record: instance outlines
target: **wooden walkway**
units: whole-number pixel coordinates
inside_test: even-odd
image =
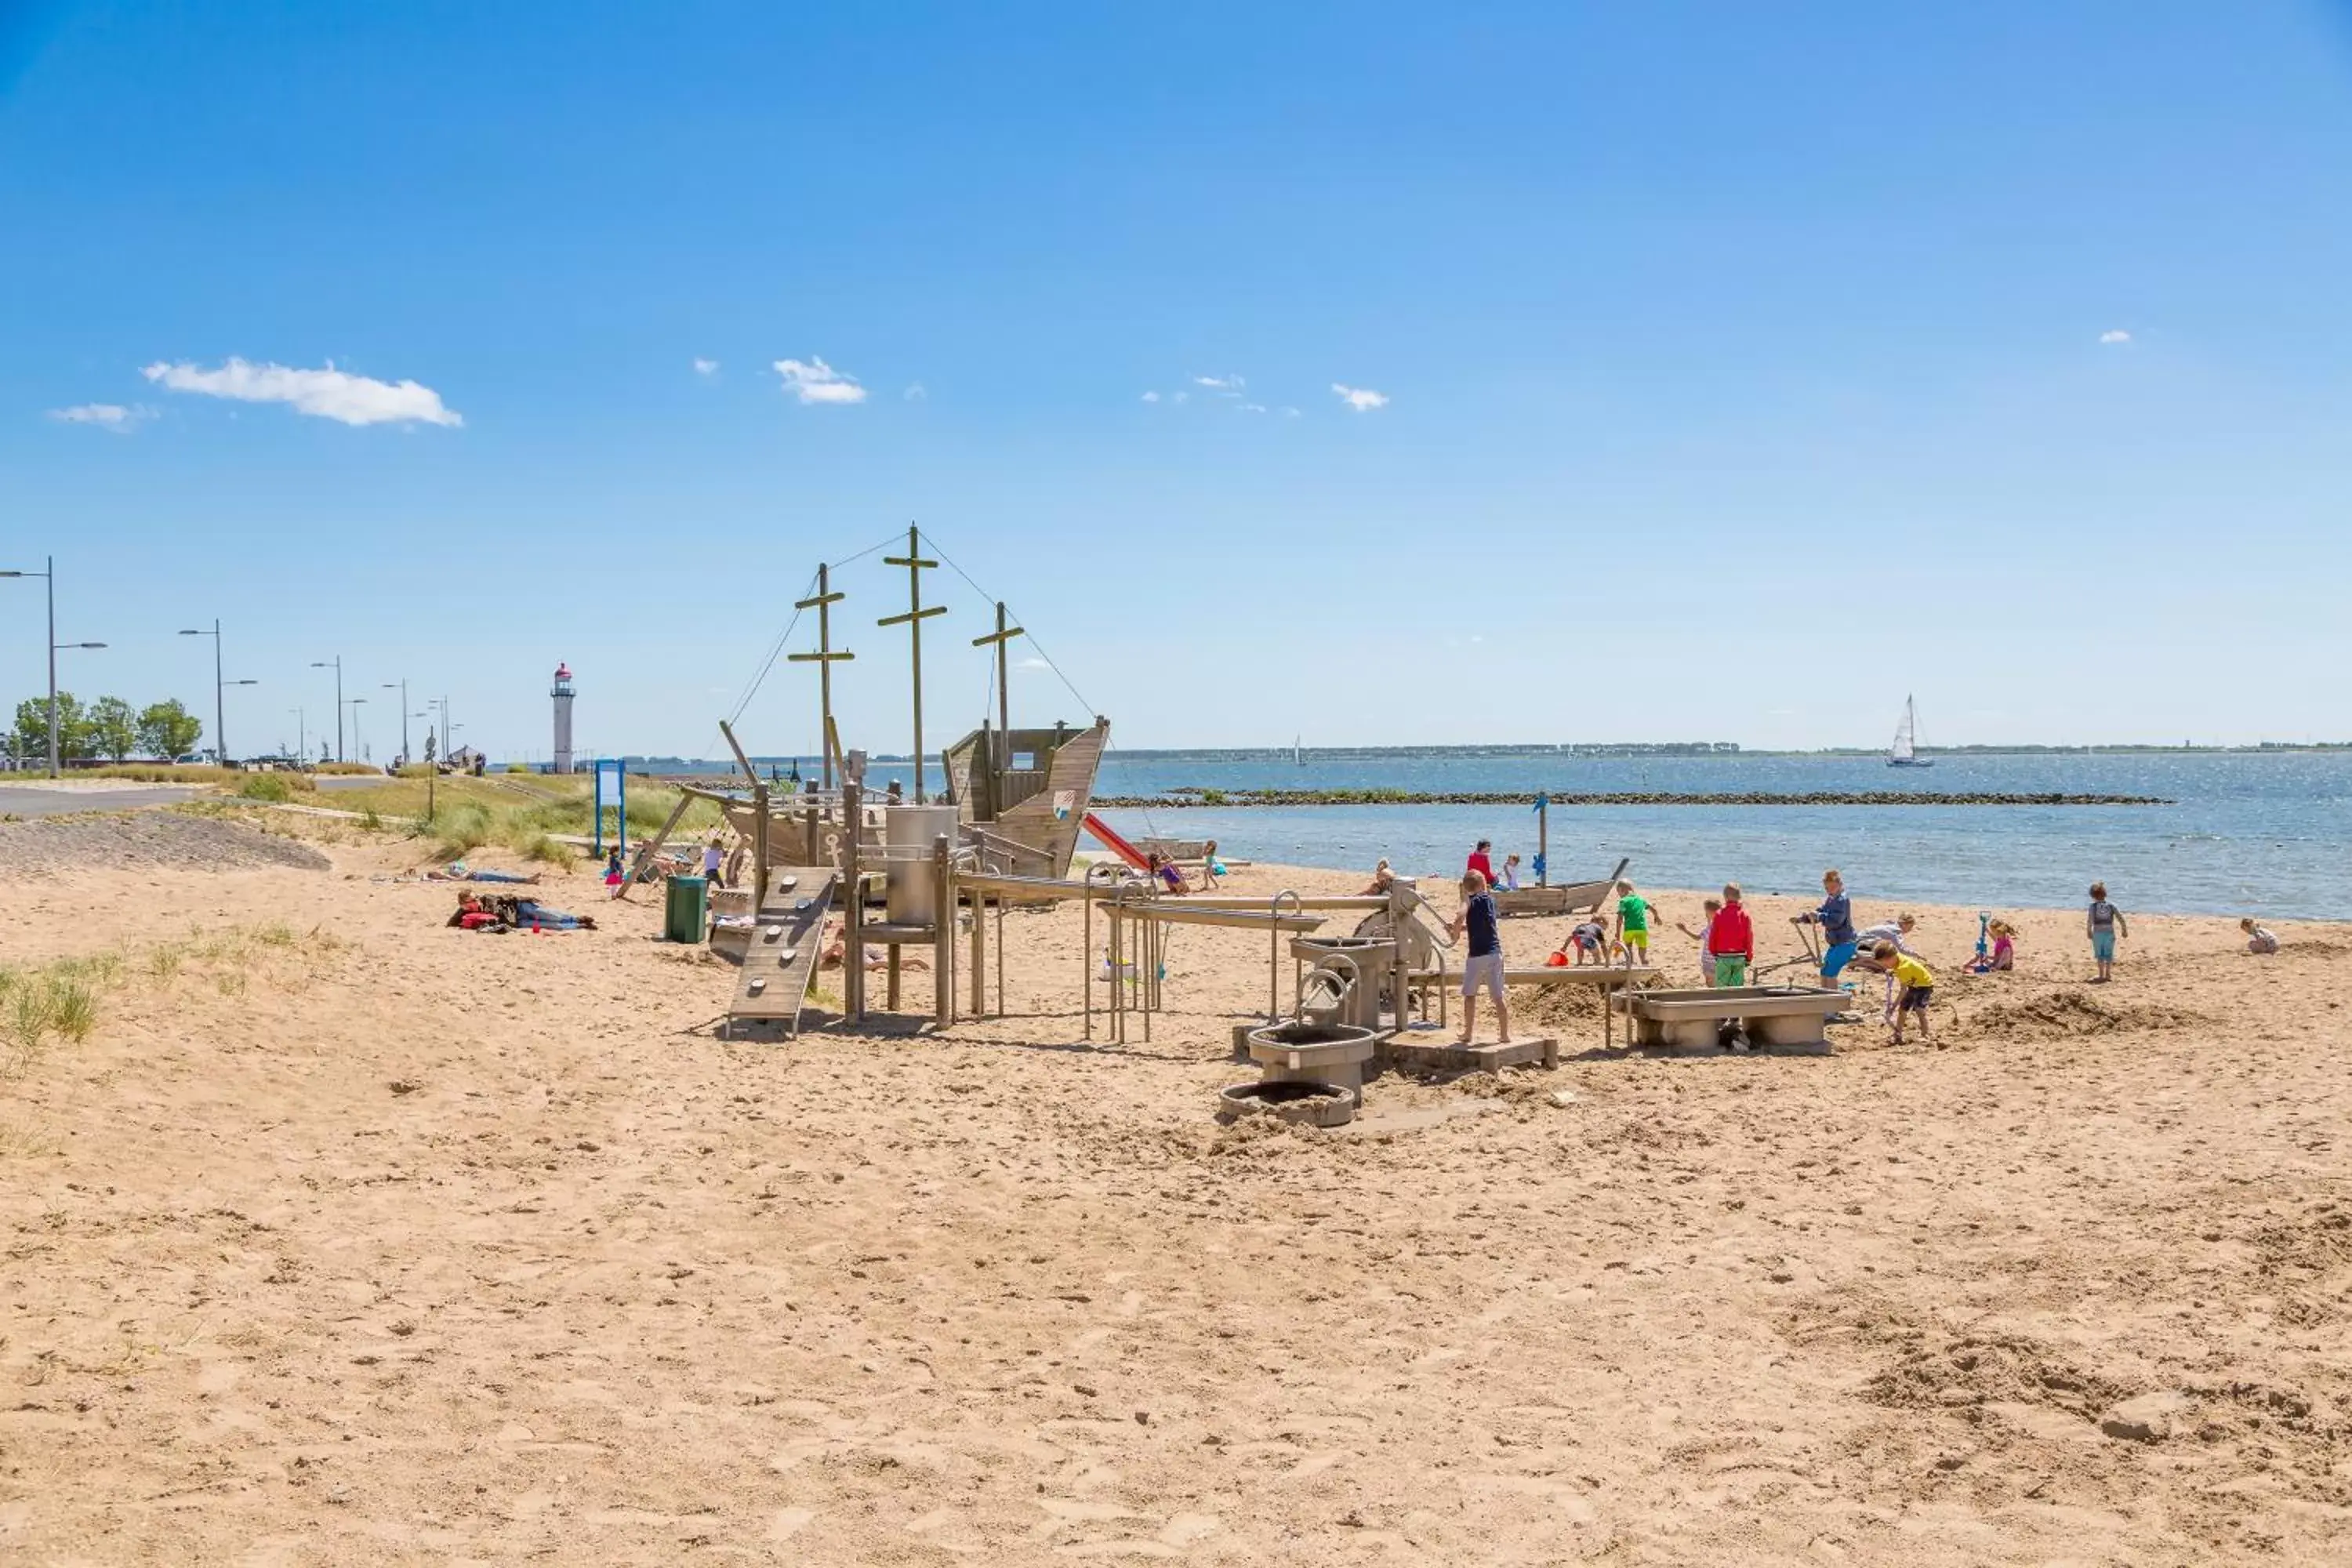
[[[740,1024],[782,1024],[792,1036],[798,1033],[799,1020],[821,953],[824,924],[835,895],[836,875],[828,868],[782,868],[773,874],[768,905],[760,911],[748,945],[734,999],[729,1008],[727,1033],[731,1037]]]

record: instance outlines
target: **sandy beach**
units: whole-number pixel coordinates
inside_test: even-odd
[[[1232,1023],[1265,1005],[1266,942],[1252,932],[1180,930],[1153,1040],[1116,1050],[1081,1040],[1079,911],[1071,906],[1008,920],[1008,1018],[756,1045],[713,1037],[733,971],[702,951],[661,944],[654,899],[609,906],[585,868],[540,889],[603,928],[558,937],[449,931],[450,888],[394,881],[415,847],[281,813],[278,838],[239,850],[215,822],[196,857],[142,816],[116,851],[76,822],[0,824],[0,963],[95,959],[96,1027],[15,1060],[0,1087],[0,1557],[18,1563],[898,1563],[1103,1557],[1234,1563],[2158,1563],[2344,1561],[2352,1547],[2352,1188],[2340,1140],[2352,1096],[2340,974],[2352,927],[2283,924],[2278,957],[2246,957],[2233,921],[2134,913],[2115,984],[2093,987],[2079,910],[2021,911],[2017,974],[1962,980],[1977,911],[1923,908],[1919,942],[1940,981],[1932,1047],[1889,1047],[1874,1020],[1837,1029],[1831,1057],[1601,1057],[1597,1012],[1521,994],[1520,1027],[1557,1030],[1570,1053],[1558,1070],[1370,1086],[1367,1109],[1445,1110],[1384,1137],[1213,1121]],[[1355,892],[1363,877],[1259,865],[1226,890]],[[1796,953],[1787,900],[1754,904],[1765,960]],[[1508,923],[1513,962],[1538,963],[1567,921]],[[1695,943],[1667,933],[1661,961],[1693,979]],[[1849,866],[1863,918],[1895,914]],[[1660,893],[1668,921],[1696,920],[1697,894]]]

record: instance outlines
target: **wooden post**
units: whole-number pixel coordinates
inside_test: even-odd
[[[957,894],[952,873],[952,838],[940,836],[934,840],[929,874],[934,917],[932,930],[932,966],[935,978],[934,1016],[938,1024],[951,1023],[957,1016],[956,988],[960,968],[955,946]]]
[[[1548,886],[1549,857],[1549,804],[1548,794],[1539,794],[1538,803],[1538,872],[1537,879],[1538,886]]]
[[[817,595],[795,603],[795,609],[817,608],[819,615],[819,650],[813,654],[789,654],[788,662],[815,662],[820,668],[821,745],[825,752],[821,763],[824,787],[828,791],[833,787],[835,746],[832,740],[834,730],[830,700],[830,671],[832,663],[855,658],[851,651],[832,649],[829,638],[829,606],[847,595],[829,590],[829,566],[820,563],[817,574]]]
[[[986,894],[973,893],[972,898],[970,963],[971,1014],[976,1019],[987,1016],[986,994],[987,953],[986,912]]]
[[[903,624],[909,626],[911,643],[914,780],[913,803],[923,804],[927,798],[923,783],[922,672],[920,651],[920,626],[923,619],[946,613],[946,605],[923,606],[920,599],[919,571],[937,567],[938,563],[920,557],[919,529],[909,524],[908,557],[885,559],[884,564],[905,567],[909,574],[909,610],[904,614],[883,618],[876,624],[884,627]]]
[[[864,903],[859,862],[860,788],[856,783],[844,783],[843,802],[846,824],[840,872],[844,899],[844,985],[845,1013],[849,1022],[862,1022],[866,1010],[863,946]]]
[[[1007,646],[1011,638],[1024,635],[1022,627],[1008,626],[1006,605],[1001,601],[995,604],[995,632],[972,639],[973,647],[995,646],[998,705],[997,744],[991,755],[992,781],[991,803],[992,815],[1002,816],[1006,775],[1010,763],[1008,661]]]
[[[721,721],[719,727],[723,736],[751,784],[755,805],[754,858],[754,895],[751,910],[755,922],[764,902],[769,876],[767,835],[768,818],[768,796],[766,785],[752,767],[727,721]]]
[[[1081,896],[1083,931],[1081,953],[1082,995],[1084,1020],[1083,1037],[1091,1039],[1093,1024],[1092,994],[1093,958],[1092,950],[1092,913],[1096,900],[1090,896]]]

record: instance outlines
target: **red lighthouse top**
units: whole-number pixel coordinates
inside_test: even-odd
[[[560,680],[572,679],[572,675],[567,663],[560,663],[553,678]]]

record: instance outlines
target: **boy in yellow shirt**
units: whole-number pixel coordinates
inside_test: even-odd
[[[1892,1017],[1892,1044],[1902,1045],[1906,1015],[1916,1013],[1921,1041],[1930,1039],[1929,1009],[1935,980],[1932,972],[1916,957],[1903,951],[1892,941],[1881,940],[1873,946],[1872,966],[1893,975],[1900,989]]]

